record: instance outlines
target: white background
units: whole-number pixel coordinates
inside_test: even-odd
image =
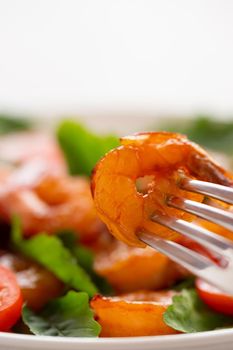
[[[141,115],[157,113],[190,113],[198,111],[206,111],[230,117],[233,112],[233,1],[229,0],[104,0],[0,0],[0,110],[25,111],[50,115],[63,112],[84,114],[113,113],[133,113]]]

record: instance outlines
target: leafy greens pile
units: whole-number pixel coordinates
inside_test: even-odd
[[[31,310],[24,306],[22,316],[24,322],[33,334],[42,335],[89,337],[98,336],[101,329],[99,324],[94,320],[92,311],[89,306],[89,298],[98,292],[98,288],[91,279],[87,271],[81,265],[78,260],[77,254],[68,248],[62,243],[65,239],[66,233],[63,234],[63,240],[59,238],[59,235],[55,236],[50,236],[44,233],[40,233],[28,239],[23,239],[19,219],[14,217],[12,223],[12,241],[13,247],[24,255],[39,263],[50,271],[65,284],[68,289],[72,289],[65,296],[56,299],[48,303],[40,313],[36,314]],[[85,266],[85,261],[90,260],[92,252],[78,244],[77,249],[83,249],[82,255],[78,255]],[[76,240],[73,234],[68,232],[68,239]],[[92,268],[92,263],[88,263],[89,272]]]

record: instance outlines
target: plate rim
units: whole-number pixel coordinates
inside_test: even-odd
[[[19,348],[23,346],[27,348],[34,345],[42,347],[46,345],[46,350],[52,349],[59,344],[63,345],[71,345],[76,346],[87,345],[96,345],[98,344],[102,346],[119,345],[159,345],[169,346],[170,344],[174,345],[184,346],[192,341],[192,345],[196,345],[200,344],[202,345],[214,343],[215,344],[219,343],[223,344],[228,342],[233,341],[233,327],[228,329],[222,329],[210,331],[196,333],[182,334],[151,336],[132,337],[92,338],[83,337],[83,338],[74,337],[40,336],[20,334],[14,333],[0,332],[0,345],[15,346]]]

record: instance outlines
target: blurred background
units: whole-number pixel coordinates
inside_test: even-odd
[[[0,0],[0,111],[32,114],[51,118],[56,115],[75,114],[90,118],[100,115],[115,119],[121,115],[136,119],[147,116],[153,118],[163,115],[176,116],[189,116],[200,112],[223,118],[233,120],[233,1],[229,0],[62,0]]]

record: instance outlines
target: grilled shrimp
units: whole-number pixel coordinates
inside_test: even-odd
[[[171,291],[152,292],[146,291],[141,291],[134,293],[128,294],[117,297],[104,297],[97,295],[91,301],[91,306],[95,313],[96,317],[102,328],[100,336],[105,337],[125,337],[159,335],[175,334],[178,332],[166,325],[163,319],[163,314],[172,302],[172,297],[175,293]]]
[[[94,262],[94,268],[98,275],[105,277],[110,284],[119,293],[127,293],[143,289],[154,290],[169,287],[179,280],[185,277],[187,273],[179,266],[160,253],[149,247],[144,249],[136,247],[131,247],[122,242],[115,240],[107,247],[96,254]]]
[[[14,172],[1,182],[0,197],[0,217],[9,222],[13,214],[19,215],[22,224],[24,235],[29,236],[44,231],[48,233],[52,233],[66,229],[70,229],[78,233],[83,242],[88,242],[95,238],[103,227],[103,223],[97,217],[90,191],[90,185],[88,179],[80,177],[72,177],[68,175],[51,175],[38,171],[38,173],[30,174],[28,163],[25,166],[27,171],[23,171],[22,168]],[[35,165],[30,171],[35,172]]]
[[[150,221],[150,217],[156,213],[168,215],[190,221],[194,220],[194,216],[166,205],[167,194],[183,197],[197,201],[202,202],[204,196],[182,190],[177,186],[182,174],[190,177],[225,185],[232,185],[233,181],[229,174],[218,165],[197,144],[190,142],[184,135],[166,132],[155,132],[151,133],[141,133],[121,139],[121,146],[111,151],[101,159],[94,170],[92,180],[92,192],[96,208],[99,216],[106,224],[115,237],[130,245],[143,246],[144,244],[138,239],[137,235],[141,230],[146,230],[167,239],[176,239],[178,234],[169,229]]]
[[[72,177],[68,175],[64,159],[62,153],[53,137],[47,134],[38,132],[21,132],[2,137],[0,141],[0,159],[1,163],[0,176],[0,217],[6,221],[9,222],[13,214],[19,214],[25,235],[30,235],[35,234],[41,231],[52,233],[58,230],[71,229],[79,233],[83,241],[90,241],[98,234],[103,225],[97,217],[91,196],[89,180],[81,177]]]

